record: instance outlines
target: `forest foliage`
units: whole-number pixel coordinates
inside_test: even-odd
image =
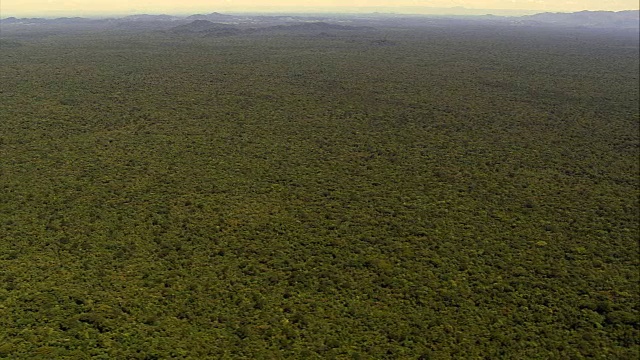
[[[35,34],[2,38],[0,50],[0,358],[194,359],[211,358],[389,359],[510,358],[638,358],[640,352],[639,237],[639,73],[637,37],[594,31],[461,26],[457,28],[390,29],[244,35],[229,37],[203,37],[171,32],[108,32],[100,34]]]

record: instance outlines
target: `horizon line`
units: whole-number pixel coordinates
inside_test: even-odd
[[[77,17],[106,18],[116,16],[155,15],[184,16],[209,14],[214,13],[227,14],[231,15],[236,14],[340,14],[348,15],[371,14],[407,15],[467,16],[495,15],[495,13],[509,13],[513,15],[497,15],[498,16],[522,16],[545,13],[565,14],[584,12],[611,12],[640,11],[640,9],[612,10],[594,10],[586,9],[574,11],[546,11],[522,9],[493,9],[458,7],[431,7],[417,6],[387,7],[383,6],[373,7],[294,7],[263,7],[251,9],[236,9],[230,8],[215,10],[211,9],[191,12],[186,10],[162,11],[155,12],[151,11],[117,11],[113,12],[105,11],[74,11],[70,12],[64,11],[50,11],[39,14],[34,13],[15,14],[3,17],[0,10],[0,19],[15,18],[50,18]],[[449,10],[458,10],[458,13],[441,12]],[[411,12],[401,12],[410,9],[415,9]]]

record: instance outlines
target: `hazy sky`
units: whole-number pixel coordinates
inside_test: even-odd
[[[0,0],[0,17],[19,16],[37,16],[100,15],[143,13],[192,13],[222,11],[251,11],[270,10],[303,11],[307,8],[313,10],[319,9],[351,11],[366,7],[384,7],[385,12],[392,8],[399,8],[396,12],[401,12],[401,7],[413,6],[424,7],[463,7],[477,9],[508,9],[567,12],[585,10],[619,10],[638,9],[638,0],[435,0],[431,1],[425,0],[319,0],[303,2],[291,0]]]

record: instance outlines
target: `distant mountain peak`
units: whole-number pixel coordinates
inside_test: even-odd
[[[522,19],[544,23],[548,23],[557,25],[574,26],[601,27],[630,28],[638,28],[640,20],[640,10],[632,10],[613,12],[615,11],[594,11],[584,10],[582,11],[569,13],[553,12],[546,12],[533,15],[523,16]]]

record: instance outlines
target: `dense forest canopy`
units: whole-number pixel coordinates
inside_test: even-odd
[[[639,239],[639,68],[637,31],[556,27],[435,20],[405,27],[385,21],[295,23],[263,19],[264,29],[197,18],[196,28],[145,24],[90,31],[13,27],[0,33],[0,357],[25,359],[46,358],[162,359],[245,358],[427,359],[472,358],[638,358],[640,352]]]

